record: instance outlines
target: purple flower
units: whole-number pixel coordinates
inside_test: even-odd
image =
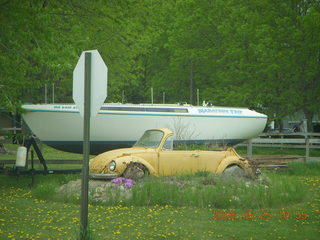
[[[132,187],[133,184],[129,182],[126,182],[124,185],[125,188],[129,188]]]
[[[126,179],[126,183],[128,184],[132,184],[131,185],[135,182],[131,179]]]
[[[111,182],[116,183],[120,183],[120,184],[126,179],[122,177],[117,177],[119,178],[116,178],[112,180],[111,181]]]
[[[126,188],[131,188],[133,186],[134,182],[132,179],[128,179],[122,177],[116,178],[110,181],[113,183],[115,183],[119,185],[120,186],[124,186]]]

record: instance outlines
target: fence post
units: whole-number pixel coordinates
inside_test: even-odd
[[[249,139],[247,142],[247,155],[248,157],[252,157],[252,139]]]
[[[310,144],[309,136],[307,135],[305,135],[305,150],[306,148],[305,157],[305,162],[308,162],[309,161],[310,153],[310,146],[309,142]]]
[[[305,162],[308,162],[309,161],[310,153],[310,147],[309,143],[310,143],[308,132],[307,125],[307,119],[303,119],[303,129],[305,136]]]
[[[302,131],[306,133],[308,133],[308,129],[309,131],[308,126],[307,119],[303,119],[302,122],[303,120],[302,129],[303,127]]]

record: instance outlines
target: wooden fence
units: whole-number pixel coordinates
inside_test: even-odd
[[[254,138],[249,140],[244,143],[238,144],[237,146],[247,146],[247,154],[249,157],[253,157],[252,151],[253,147],[279,148],[300,148],[305,149],[304,161],[308,162],[309,161],[320,161],[320,157],[310,157],[310,149],[320,149],[320,133],[312,133],[299,132],[295,133],[265,133],[261,134],[258,138]]]

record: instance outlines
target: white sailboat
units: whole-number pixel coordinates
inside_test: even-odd
[[[103,104],[97,115],[91,118],[91,154],[97,154],[112,149],[124,147],[130,147],[141,135],[145,130],[155,128],[168,128],[172,130],[176,137],[175,142],[183,142],[192,144],[207,143],[221,143],[231,145],[235,144],[259,135],[265,127],[267,120],[267,116],[263,114],[244,108],[240,108],[209,106],[195,106],[184,104],[172,104],[168,105],[152,104]],[[23,119],[35,135],[44,143],[50,146],[64,151],[82,153],[83,129],[83,121],[75,104],[27,104],[22,107],[27,111],[23,115]]]

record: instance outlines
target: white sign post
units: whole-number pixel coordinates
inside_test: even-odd
[[[88,220],[88,204],[89,166],[90,144],[90,118],[97,114],[107,95],[107,67],[97,50],[83,51],[74,70],[73,75],[73,99],[75,102],[83,119],[83,161],[82,176],[81,199],[80,222],[80,239],[85,239],[87,234]]]

